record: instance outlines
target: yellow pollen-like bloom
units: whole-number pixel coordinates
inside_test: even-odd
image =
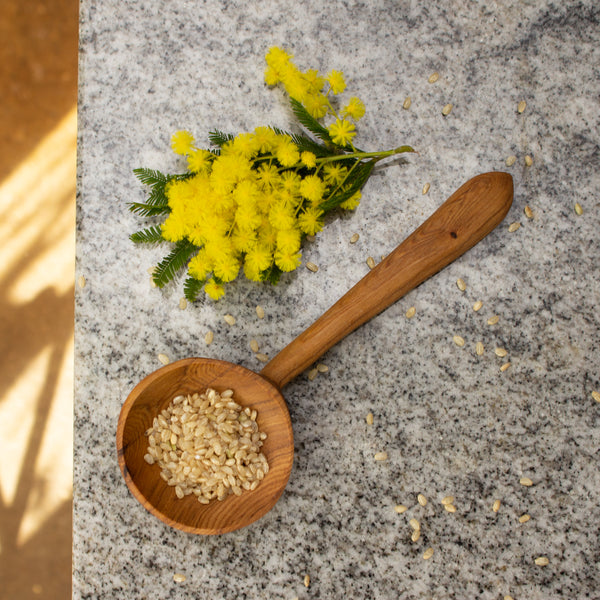
[[[291,254],[283,252],[278,250],[275,254],[275,263],[282,271],[287,272],[295,270],[299,266],[301,262],[301,255],[299,252]]]
[[[300,194],[306,199],[314,203],[320,201],[323,197],[326,187],[326,183],[316,175],[307,175],[302,181],[300,185]]]
[[[215,301],[221,298],[225,293],[223,285],[217,284],[215,280],[211,278],[204,288],[205,291],[208,296]]]
[[[345,146],[350,143],[352,139],[356,134],[355,127],[353,123],[345,119],[341,120],[337,118],[335,122],[331,124],[328,129],[334,143],[339,146]]]
[[[301,161],[305,166],[309,168],[313,168],[316,167],[316,155],[313,153],[308,151],[304,151],[301,155]]]
[[[191,153],[194,149],[194,138],[190,132],[184,130],[180,130],[173,134],[171,141],[171,146],[174,153],[181,155],[187,155]]]
[[[360,99],[356,97],[352,97],[342,111],[342,115],[350,117],[357,121],[364,116],[365,112],[365,107],[363,103]]]
[[[327,81],[329,82],[331,89],[332,93],[337,95],[345,90],[346,86],[344,76],[342,72],[336,70],[332,70],[327,77]]]

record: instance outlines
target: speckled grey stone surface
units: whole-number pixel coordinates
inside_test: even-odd
[[[77,277],[84,274],[88,285],[77,290],[74,521],[74,598],[342,599],[433,598],[599,598],[600,583],[600,405],[590,394],[600,389],[598,216],[600,208],[600,8],[597,2],[546,2],[282,1],[244,2],[237,0],[146,2],[81,0]],[[385,255],[469,177],[490,170],[507,170],[514,176],[515,201],[506,221],[477,247],[330,350],[322,359],[331,369],[311,383],[304,373],[285,388],[295,433],[295,462],[288,488],[273,510],[250,527],[221,537],[197,537],[168,528],[143,509],[126,488],[116,463],[115,432],[120,408],[133,385],[159,366],[158,352],[175,359],[197,355],[228,359],[256,370],[261,367],[248,348],[252,337],[272,357],[367,272],[365,257]],[[370,150],[410,143],[420,152],[375,173],[355,214],[332,220],[303,256],[321,267],[316,274],[302,269],[273,288],[239,281],[222,301],[178,308],[182,282],[163,291],[150,288],[147,271],[165,250],[133,246],[127,236],[146,223],[127,211],[126,203],[144,198],[131,169],[140,166],[169,170],[182,168],[168,148],[171,133],[184,127],[204,141],[212,128],[244,132],[264,123],[289,128],[290,117],[281,92],[264,87],[263,55],[271,44],[289,48],[302,68],[341,69],[368,108],[356,142]],[[422,538],[411,543],[410,517],[422,521]],[[445,512],[439,500],[454,495],[457,512]],[[215,332],[215,342],[206,348],[202,338],[209,329]],[[376,464],[373,454],[386,449],[388,461]],[[233,328],[222,321],[226,312],[238,318]],[[494,355],[496,345],[508,349],[507,360]],[[263,322],[253,312],[258,303],[266,309]],[[467,340],[461,349],[451,341],[455,333]],[[454,285],[459,276],[468,284],[463,293]],[[424,508],[416,503],[419,492],[430,500]],[[428,546],[436,550],[430,560],[421,559]],[[187,581],[175,584],[173,573],[184,573]],[[400,502],[410,508],[402,515],[393,510]],[[440,113],[447,102],[454,106],[447,118]],[[534,482],[530,488],[518,484],[523,475]],[[534,564],[539,555],[550,559],[545,567]],[[401,108],[406,95],[413,99],[409,111]],[[477,341],[484,343],[484,355],[474,354]],[[500,316],[497,326],[486,325],[492,314]],[[432,85],[427,77],[436,70],[441,77]],[[348,242],[354,231],[362,236],[354,246]],[[506,228],[514,221],[522,225],[514,234]],[[516,109],[521,99],[528,103],[522,115]],[[517,156],[513,167],[504,166],[509,155]],[[534,212],[531,220],[522,213],[527,204]],[[375,416],[372,427],[364,422],[369,411]],[[471,309],[476,300],[484,301],[479,313]],[[403,316],[414,305],[415,318]]]

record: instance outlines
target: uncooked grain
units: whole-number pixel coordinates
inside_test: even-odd
[[[455,505],[451,503],[447,503],[449,504],[444,504],[444,507],[446,511],[451,513],[455,513],[456,511],[457,510]]]
[[[420,530],[420,523],[416,518],[412,518],[409,520],[409,524],[413,530]]]
[[[545,566],[549,564],[549,560],[548,558],[544,556],[540,556],[535,559],[535,564],[539,566]]]
[[[354,233],[351,237],[350,239],[350,243],[352,244],[356,243],[359,239],[359,237],[360,237],[358,233]]]
[[[158,356],[158,360],[164,365],[165,365],[169,364],[170,360],[168,356],[167,355],[163,353],[159,353]]]
[[[376,265],[375,261],[373,257],[369,256],[368,258],[367,256],[366,262],[369,268],[372,269],[376,266]]]
[[[405,505],[399,504],[400,505],[395,505],[394,509],[396,513],[401,514],[407,511],[408,509]]]
[[[409,96],[407,96],[404,101],[403,104],[403,108],[407,111],[410,107],[412,103],[411,97]]]
[[[259,344],[257,340],[255,339],[251,339],[250,342],[250,347],[252,351],[252,352],[257,353],[259,352]]]
[[[477,343],[475,349],[476,354],[479,356],[483,355],[484,353],[484,346],[482,342],[480,341],[478,342]]]
[[[411,538],[412,542],[417,542],[420,537],[421,533],[420,529],[416,529],[412,531]]]
[[[454,497],[449,495],[442,498],[441,503],[443,505],[449,505],[453,503],[454,501]]]
[[[374,422],[374,416],[372,412],[369,412],[366,417],[366,422],[368,425],[372,425]]]
[[[186,581],[186,576],[180,573],[175,573],[173,576],[173,580],[178,583],[180,583]]]
[[[209,330],[205,335],[204,338],[206,345],[210,345],[213,342],[214,338],[214,334],[213,332]]]
[[[257,316],[259,319],[263,319],[265,315],[264,308],[263,310],[262,306],[258,305],[257,307],[256,305],[256,312]]]
[[[530,155],[526,155],[524,159],[525,164],[527,167],[531,167],[533,164],[533,160],[531,156]]]
[[[465,341],[464,338],[458,335],[454,335],[453,337],[453,341],[457,346],[462,347],[465,345]]]
[[[318,363],[316,366],[317,369],[319,373],[327,373],[329,370],[329,368],[326,364],[322,363]]]
[[[483,306],[483,302],[481,301],[476,301],[473,305],[473,307],[472,307],[475,312],[479,311],[482,307]]]
[[[523,113],[526,107],[526,101],[522,100],[518,103],[517,109],[519,113]]]
[[[492,508],[493,512],[498,512],[500,508],[501,504],[501,501],[498,499],[496,499],[493,504]]]
[[[176,396],[167,407],[154,418],[151,428],[147,430],[148,444],[146,462],[160,466],[160,476],[168,485],[174,487],[175,496],[182,498],[193,494],[203,505],[215,499],[222,500],[231,494],[240,495],[246,490],[254,490],[269,471],[267,458],[261,450],[267,435],[259,430],[256,410],[238,405],[231,390],[226,390],[221,393],[209,388],[206,392]]]
[[[422,194],[425,195],[429,192],[430,188],[430,183],[426,182],[428,183],[425,183],[422,189]]]
[[[261,353],[259,352],[255,354],[255,357],[261,362],[265,363],[269,361],[269,357],[265,353]]]
[[[494,315],[487,320],[487,324],[490,325],[494,325],[498,323],[499,321],[499,317],[498,315]]]
[[[518,519],[521,524],[528,522],[530,519],[531,518],[529,514],[523,514]]]
[[[438,81],[439,77],[439,73],[438,72],[434,72],[429,76],[428,81],[430,83],[434,83]]]
[[[311,382],[312,381],[318,376],[318,370],[316,367],[309,370],[308,374],[308,378]]]
[[[427,498],[422,494],[418,494],[417,499],[418,503],[423,507],[427,505]]]
[[[508,230],[511,233],[516,232],[521,226],[522,225],[518,222],[514,222],[509,225]]]
[[[461,291],[465,291],[466,289],[466,285],[465,281],[461,278],[459,278],[456,280],[456,284],[459,290]]]
[[[179,307],[181,310],[185,310],[187,307],[187,302],[186,298],[182,297],[179,301]]]
[[[453,106],[451,103],[447,103],[442,109],[442,115],[444,116],[448,116],[452,110]]]
[[[80,275],[78,279],[78,282],[79,288],[83,289],[84,288],[86,284],[86,280],[85,276],[81,275]]]
[[[511,166],[516,162],[516,156],[514,155],[510,155],[512,156],[507,157],[505,161],[506,166],[510,167]]]
[[[600,402],[600,392],[596,391],[592,391],[591,394],[592,398],[597,402]]]
[[[519,483],[524,486],[529,487],[533,485],[533,483],[531,479],[527,477],[522,477],[521,479],[520,477]]]
[[[308,574],[307,573],[304,577],[304,583],[305,587],[309,587],[310,585],[310,575]]]
[[[434,552],[434,548],[430,547],[424,553],[422,557],[424,560],[428,560],[429,559],[433,556]]]
[[[235,325],[236,321],[235,317],[234,316],[230,314],[226,314],[223,318],[226,323],[232,326]]]
[[[377,452],[374,456],[374,460],[377,461],[386,461],[388,458],[388,453],[384,451],[380,451],[382,452]]]
[[[502,372],[505,372],[509,367],[510,369],[511,363],[509,362],[505,362],[507,363],[502,364],[500,368],[501,373]]]
[[[524,212],[525,216],[529,219],[532,219],[534,215],[533,212],[533,211],[529,205],[526,205],[524,208]]]
[[[580,216],[583,214],[583,210],[581,205],[577,202],[576,202],[574,206],[574,210],[577,215]]]
[[[415,306],[411,306],[406,312],[405,314],[406,318],[411,319],[416,313],[416,308]]]
[[[315,263],[308,261],[305,266],[306,266],[306,268],[312,272],[316,272],[320,269],[319,268]]]
[[[499,357],[503,357],[507,356],[508,353],[506,349],[500,347],[496,347],[494,351],[497,356]]]

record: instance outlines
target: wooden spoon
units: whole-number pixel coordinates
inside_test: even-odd
[[[266,514],[276,503],[287,484],[293,463],[293,436],[290,416],[280,388],[312,364],[333,345],[475,245],[501,222],[511,206],[513,194],[512,177],[507,173],[493,172],[479,175],[465,183],[428,219],[314,323],[280,352],[257,374],[241,366],[218,360],[203,358],[184,359],[161,368],[147,376],[131,391],[122,408],[117,429],[117,446],[119,466],[130,490],[146,509],[170,526],[195,534],[217,534],[229,532],[248,525]],[[160,467],[148,465],[143,459],[148,443],[145,432],[152,424],[153,419],[177,395],[204,391],[208,386],[220,391],[230,388],[239,404],[257,409],[259,428],[267,434],[263,449],[270,466],[268,474],[254,491],[246,491],[240,496],[231,495],[224,500],[201,505],[192,494],[180,500],[159,476]]]

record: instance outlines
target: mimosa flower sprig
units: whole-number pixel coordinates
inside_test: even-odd
[[[365,113],[365,106],[359,98],[352,97],[340,107],[339,96],[346,88],[343,72],[332,70],[326,77],[311,69],[302,73],[291,60],[292,56],[280,48],[272,47],[266,55],[265,81],[269,86],[282,85],[289,96],[293,113],[308,133],[289,133],[274,127],[259,126],[252,132],[233,135],[217,131],[209,133],[212,150],[198,148],[189,131],[178,131],[172,136],[171,147],[176,154],[186,157],[187,171],[179,174],[166,174],[150,169],[135,169],[134,174],[151,189],[145,202],[129,204],[130,210],[142,216],[164,218],[163,222],[137,232],[129,237],[136,243],[171,242],[173,250],[154,268],[153,281],[162,288],[187,266],[187,277],[184,284],[185,297],[192,302],[203,289],[215,301],[224,294],[224,284],[235,280],[241,270],[249,280],[277,283],[282,273],[293,271],[301,264],[301,246],[306,236],[322,231],[325,215],[335,209],[354,210],[361,200],[361,190],[378,161],[401,153],[414,151],[409,145],[376,152],[363,151],[355,146],[356,124]]]

